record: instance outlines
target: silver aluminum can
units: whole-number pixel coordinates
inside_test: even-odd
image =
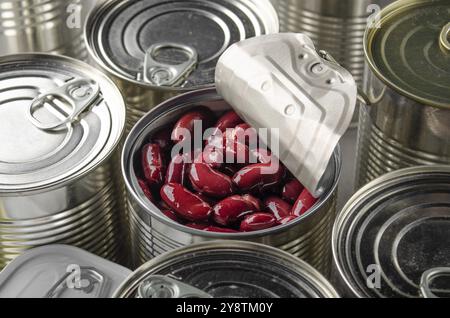
[[[410,298],[423,297],[450,297],[450,287],[448,276],[450,269],[450,166],[425,166],[409,168],[389,173],[371,182],[353,196],[338,216],[333,231],[333,254],[337,270],[338,281],[335,285],[339,288],[342,295],[353,297],[406,297]]]
[[[114,261],[120,261],[120,247],[124,237],[119,228],[122,212],[118,203],[117,169],[115,169],[118,147],[124,131],[125,121],[125,106],[119,90],[108,78],[88,65],[66,57],[42,54],[8,55],[0,59],[0,190],[0,268],[27,249],[38,246],[59,243],[74,245]]]
[[[90,9],[94,6],[95,0],[29,0],[25,1],[19,0],[4,0],[0,2],[0,43],[2,43],[0,50],[0,55],[34,52],[52,53],[65,55],[84,60],[87,58],[87,51],[84,44],[83,27],[86,18]]]
[[[450,164],[450,44],[448,37],[450,30],[450,2],[446,0],[400,0],[381,11],[380,28],[367,29],[365,36],[365,45],[368,70],[365,86],[365,92],[371,105],[362,107],[360,117],[357,174],[357,186],[361,186],[386,173],[411,166],[438,164]]]
[[[338,294],[326,279],[308,264],[284,252],[274,248],[254,243],[238,241],[233,242],[225,241],[216,241],[205,243],[197,244],[175,250],[160,256],[143,265],[130,275],[117,290],[114,297],[121,298],[181,298],[185,297],[244,298],[339,298]]]
[[[167,99],[181,93],[214,85],[215,65],[221,54],[232,44],[250,37],[277,32],[279,27],[276,13],[269,0],[182,0],[151,0],[125,1],[115,0],[101,3],[95,7],[88,18],[85,30],[87,44],[91,62],[113,78],[121,89],[126,99],[129,129],[152,108]]]
[[[165,102],[152,110],[135,126],[127,138],[122,155],[122,169],[127,189],[128,208],[131,230],[131,241],[134,266],[138,266],[158,255],[162,254],[173,249],[199,242],[222,239],[246,240],[273,246],[284,250],[306,261],[324,274],[328,276],[331,263],[331,249],[330,245],[331,229],[335,216],[336,195],[341,165],[339,148],[337,149],[325,174],[330,178],[325,184],[331,184],[330,188],[326,190],[318,203],[305,215],[286,225],[272,229],[252,233],[226,234],[211,233],[188,228],[166,218],[156,206],[146,199],[138,184],[134,166],[135,161],[140,159],[140,150],[146,142],[149,135],[170,123],[175,122],[184,113],[197,105],[203,105],[218,113],[229,110],[230,106],[217,93],[215,89],[211,88],[187,93]]]

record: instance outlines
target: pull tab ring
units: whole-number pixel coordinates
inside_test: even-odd
[[[439,298],[439,297],[435,295],[432,291],[430,286],[433,280],[438,277],[443,276],[450,276],[450,268],[446,267],[437,267],[439,268],[434,268],[424,272],[421,278],[420,286],[420,290],[424,298]]]
[[[444,26],[441,32],[440,37],[440,44],[443,49],[447,51],[446,53],[450,53],[450,23],[449,23],[445,26]]]
[[[205,292],[199,289],[174,279],[167,276],[157,275],[152,275],[139,286],[138,289],[137,298],[141,298],[145,299],[152,298],[212,298],[212,296]]]
[[[196,50],[190,46],[173,43],[159,43],[151,46],[147,51],[145,56],[143,74],[144,72],[144,81],[157,86],[174,86],[178,84],[188,76],[196,68],[198,61],[198,54]],[[155,60],[158,52],[168,49],[175,49],[184,53],[187,57],[187,61],[177,64],[168,64]]]

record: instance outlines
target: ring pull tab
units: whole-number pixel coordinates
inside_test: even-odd
[[[437,267],[439,268],[434,268],[424,272],[421,278],[420,285],[420,290],[424,298],[440,298],[432,291],[431,284],[436,278],[441,277],[449,277],[450,279],[450,268],[448,267]],[[450,293],[450,288],[442,292],[449,293]]]
[[[67,292],[71,293],[76,292],[81,292],[87,295],[91,295],[97,297],[103,297],[105,296],[103,292],[106,285],[106,281],[104,275],[94,268],[90,267],[80,267],[79,276],[75,275],[71,272],[65,273],[52,287],[45,296],[45,298],[60,298],[63,294]]]
[[[198,63],[198,54],[196,50],[189,46],[172,43],[162,43],[153,45],[147,50],[144,61],[144,70],[143,68],[144,81],[157,86],[173,86],[181,84],[192,72],[196,67]],[[178,64],[170,64],[157,61],[156,58],[161,51],[173,49],[183,53],[187,59],[187,60]]]
[[[100,89],[98,84],[94,80],[78,79],[74,79],[62,86],[48,91],[35,98],[30,105],[28,114],[31,122],[38,128],[42,130],[59,131],[57,130],[65,129],[78,119],[78,116],[93,104],[98,98],[100,94]],[[39,108],[44,108],[60,119],[54,122],[46,123],[36,118],[35,113]]]
[[[450,23],[448,23],[448,24],[444,26],[441,32],[440,37],[440,44],[442,48],[447,52],[445,53],[450,53]]]
[[[205,292],[187,284],[183,283],[178,280],[171,278],[167,276],[157,275],[152,275],[148,279],[139,285],[138,289],[137,298],[205,298],[212,298],[212,296]]]

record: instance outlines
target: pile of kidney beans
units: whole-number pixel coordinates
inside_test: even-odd
[[[148,143],[142,149],[140,166],[142,170],[137,172],[139,184],[146,197],[162,210],[165,216],[188,227],[209,232],[232,233],[257,231],[288,223],[307,212],[318,201],[287,170],[265,147],[250,149],[248,139],[237,137],[239,132],[248,131],[257,138],[257,132],[247,124],[233,111],[226,112],[215,122],[215,114],[205,107],[199,106],[185,114],[171,127],[165,127],[151,136]],[[181,130],[186,129],[192,133],[194,129],[194,121],[202,121],[203,129],[212,128],[216,131],[203,143],[203,148],[196,152],[192,149],[188,152],[178,154],[172,157],[172,147],[183,140]],[[224,159],[228,156],[234,157],[234,163],[221,163],[227,160],[216,160],[217,151],[221,151]],[[273,168],[268,172],[260,173],[271,164]],[[218,137],[223,139],[223,143],[216,143]],[[218,147],[207,147],[212,144]],[[194,159],[194,153],[198,154]]]

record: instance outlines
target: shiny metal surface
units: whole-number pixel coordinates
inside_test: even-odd
[[[403,297],[414,298],[439,296],[440,297],[450,297],[450,284],[448,278],[450,262],[450,166],[425,166],[409,168],[389,173],[371,182],[353,196],[338,216],[334,225],[332,239],[334,260],[337,268],[338,281],[344,295],[352,297]]]
[[[120,261],[124,258],[120,248],[123,243],[123,236],[120,226],[123,210],[119,204],[118,195],[120,188],[116,180],[117,150],[123,134],[125,123],[125,106],[119,91],[110,80],[84,63],[60,56],[36,54],[26,54],[0,57],[0,113],[1,129],[0,140],[3,146],[0,152],[0,269],[26,249],[48,244],[63,243],[77,246],[114,261]],[[54,131],[36,127],[28,113],[34,98],[70,83],[73,78],[86,78],[98,84],[101,98],[96,100],[79,118]],[[49,98],[46,107],[34,113],[41,119],[56,119],[65,120],[55,109],[65,109],[66,103]]]
[[[2,0],[0,3],[0,43],[2,43],[0,50],[0,55],[34,52],[40,52],[60,54],[66,55],[83,60],[87,59],[87,52],[84,44],[83,29],[83,25],[89,11],[93,6],[96,0]]]
[[[157,275],[166,275],[170,277],[171,281],[176,280],[193,288],[198,289],[214,297],[243,298],[335,298],[339,297],[335,290],[321,274],[304,262],[282,251],[263,245],[238,241],[216,241],[206,243],[196,244],[169,252],[156,258],[141,266],[119,287],[114,296],[118,298],[134,298],[138,296],[138,290],[144,286],[147,280]]]
[[[330,265],[330,237],[332,224],[335,216],[337,185],[341,168],[340,153],[337,148],[329,167],[329,172],[332,177],[332,186],[325,192],[320,201],[309,213],[295,221],[282,227],[253,233],[229,234],[222,234],[210,233],[187,228],[166,218],[153,204],[146,200],[138,185],[134,170],[135,157],[148,136],[157,129],[177,120],[182,113],[197,104],[203,105],[217,112],[229,109],[229,107],[216,92],[215,89],[206,89],[188,93],[170,100],[158,106],[144,117],[133,129],[126,141],[122,157],[122,169],[128,193],[127,197],[130,222],[133,260],[134,266],[139,266],[150,259],[167,251],[194,243],[219,239],[246,240],[265,244],[280,248],[308,262],[325,275],[329,275]]]
[[[181,1],[177,0],[167,1],[156,0],[142,1],[120,1],[116,0],[97,4],[88,19],[85,32],[91,62],[100,68],[113,78],[121,89],[125,96],[128,110],[128,130],[147,112],[163,101],[180,93],[199,88],[213,86],[215,66],[219,57],[231,44],[249,37],[278,32],[278,18],[269,0],[234,1],[220,0]],[[184,62],[189,58],[183,50],[173,48],[174,45],[189,47],[195,51],[198,57],[195,67],[184,80],[172,86],[157,85],[146,76],[148,70],[144,66],[150,49],[155,45],[160,45],[170,43],[173,47],[161,50],[156,60],[166,71]]]
[[[437,164],[450,164],[450,101],[448,97],[448,88],[444,84],[450,80],[449,74],[443,69],[436,68],[439,65],[448,68],[450,56],[441,55],[431,62],[419,59],[413,63],[430,66],[428,71],[436,75],[425,79],[432,82],[423,85],[434,87],[434,98],[425,103],[419,96],[414,97],[418,90],[412,89],[407,93],[400,91],[398,87],[387,80],[374,63],[369,52],[381,48],[368,46],[373,42],[368,41],[378,30],[368,30],[366,34],[367,57],[369,64],[365,86],[366,93],[373,104],[361,108],[358,138],[357,186],[361,187],[368,182],[388,172],[411,166]],[[403,8],[409,8],[415,4],[433,4],[450,6],[442,1],[432,2],[425,0],[404,0],[399,1],[387,8],[382,13],[383,17],[397,17],[398,14],[389,14],[398,11],[403,14]],[[430,47],[439,46],[439,35],[441,30],[445,25],[445,19],[436,20],[438,28],[430,26],[424,29],[435,35],[435,39],[419,43],[415,42],[418,51],[422,49],[435,52]],[[407,40],[402,47],[409,46]],[[409,27],[405,32],[411,34]],[[441,93],[436,93],[439,86]],[[441,14],[449,14],[441,10]],[[413,35],[410,40],[414,41]]]

